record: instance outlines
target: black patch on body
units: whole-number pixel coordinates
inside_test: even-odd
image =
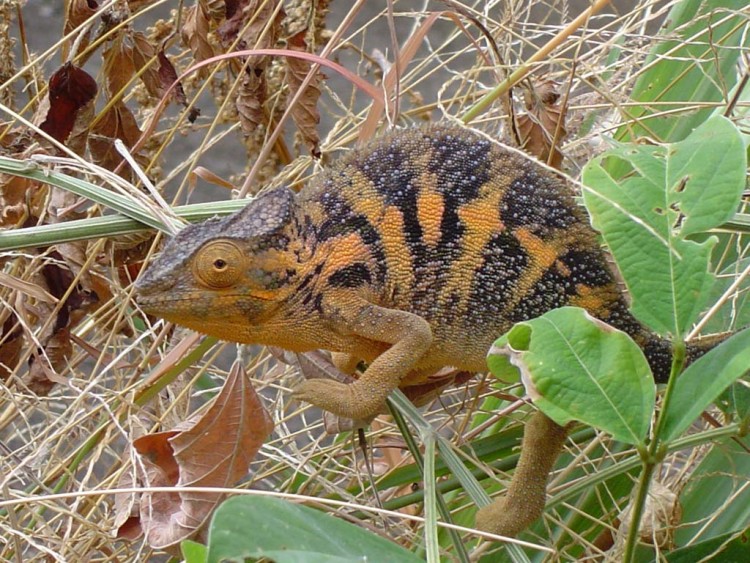
[[[583,220],[573,198],[568,194],[564,192],[564,186],[560,185],[563,181],[551,176],[543,175],[534,170],[526,170],[523,175],[512,181],[501,202],[501,219],[507,228],[514,229],[521,227],[529,229],[532,233],[542,237],[552,229],[565,229],[578,222]]]
[[[515,323],[531,319],[541,315],[550,310],[567,305],[571,295],[576,295],[575,287],[568,276],[561,273],[554,264],[553,264],[530,289],[529,293],[520,300],[509,314],[509,319]]]
[[[483,320],[497,323],[497,319],[501,316],[507,303],[514,295],[518,281],[526,269],[529,262],[529,257],[526,251],[517,239],[507,232],[501,232],[494,235],[486,245],[482,253],[482,263],[474,274],[466,315],[469,324],[474,324]]]
[[[574,285],[581,284],[592,288],[605,286],[613,282],[613,277],[605,262],[604,258],[600,250],[581,250],[571,250],[558,259],[571,271],[570,280]]]
[[[372,280],[370,271],[366,265],[362,263],[356,263],[340,269],[333,273],[328,279],[328,284],[334,287],[358,287],[366,284],[370,284]]]

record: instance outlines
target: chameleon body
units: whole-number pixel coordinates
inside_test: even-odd
[[[258,196],[237,214],[184,228],[137,282],[138,301],[143,310],[204,333],[231,341],[273,345],[294,351],[333,350],[335,364],[350,373],[362,359],[369,366],[352,385],[321,379],[306,380],[295,390],[298,397],[343,417],[364,420],[382,411],[387,394],[395,388],[416,385],[446,365],[473,372],[486,371],[485,357],[493,341],[517,323],[564,305],[579,306],[628,334],[642,347],[657,377],[667,377],[671,359],[670,344],[647,331],[630,313],[583,209],[575,203],[572,190],[562,179],[525,156],[505,148],[471,131],[452,126],[436,125],[393,132],[340,158],[296,194],[283,187]],[[547,476],[565,440],[565,431],[538,414],[526,436],[520,462],[506,498],[479,511],[478,524],[484,529],[509,535],[518,533],[542,513]]]

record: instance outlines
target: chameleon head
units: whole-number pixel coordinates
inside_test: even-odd
[[[286,288],[297,273],[293,265],[295,254],[290,247],[294,239],[291,235],[295,202],[294,194],[285,187],[259,196],[238,213],[224,218],[214,218],[199,224],[187,226],[170,241],[159,256],[140,277],[135,286],[138,303],[143,310],[192,329],[227,340],[242,342],[259,342],[253,333],[271,316],[286,293]]]

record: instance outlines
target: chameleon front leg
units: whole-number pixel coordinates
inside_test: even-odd
[[[350,319],[344,319],[344,328],[355,335],[376,342],[391,344],[389,348],[374,360],[356,382],[347,385],[335,381],[315,379],[305,381],[294,389],[295,398],[305,401],[340,416],[357,420],[367,419],[384,411],[386,398],[390,392],[397,388],[402,379],[429,348],[432,342],[432,333],[429,324],[422,317],[405,311],[389,309],[365,302]]]
[[[513,476],[505,495],[479,510],[476,515],[476,525],[478,529],[499,535],[514,537],[531,525],[543,512],[546,500],[546,488],[549,475],[562,449],[567,436],[567,429],[558,425],[538,410],[526,425],[522,442],[520,458]]]

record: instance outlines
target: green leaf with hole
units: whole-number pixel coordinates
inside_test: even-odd
[[[735,334],[694,362],[680,375],[676,383],[661,431],[660,439],[668,443],[679,437],[719,396],[727,387],[747,373],[750,369],[750,329],[745,329]]]
[[[272,497],[254,496],[237,496],[229,499],[220,505],[213,516],[209,530],[207,562],[212,563],[223,561],[243,561],[248,558],[267,558],[279,563],[391,561],[397,563],[419,563],[421,559],[401,546],[354,525],[317,510]]]
[[[718,116],[710,119],[682,142],[662,147],[634,145],[621,145],[591,161],[583,171],[584,200],[596,228],[600,230],[613,255],[632,297],[632,312],[644,323],[663,335],[683,337],[707,305],[716,278],[708,270],[711,251],[717,239],[709,237],[701,243],[685,238],[717,226],[734,214],[744,183],[746,160],[743,142],[735,126],[725,118]],[[603,163],[606,158],[624,160],[633,171],[624,178],[612,177]]]
[[[582,308],[565,307],[551,311],[536,319],[519,323],[494,343],[488,358],[488,364],[493,374],[505,380],[520,376],[525,384],[527,392],[541,410],[561,426],[572,420],[577,420],[608,432],[617,439],[630,444],[643,445],[649,429],[655,401],[655,387],[648,363],[640,348],[627,335],[588,315]]]

